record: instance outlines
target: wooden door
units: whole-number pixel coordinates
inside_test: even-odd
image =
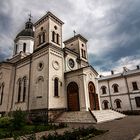
[[[90,81],[88,86],[89,94],[90,108],[92,110],[99,110],[99,103],[98,98],[98,94],[96,94],[96,92],[94,84],[91,82]]]
[[[68,85],[67,90],[67,94],[68,108],[69,111],[79,111],[80,110],[79,103],[79,96],[78,85],[74,82],[72,82]]]

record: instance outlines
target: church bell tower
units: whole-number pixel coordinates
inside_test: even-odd
[[[62,48],[62,28],[63,22],[50,12],[46,12],[48,13],[45,15],[35,23],[35,43],[34,50],[35,50],[43,46],[47,46],[48,44],[52,44],[60,48]]]

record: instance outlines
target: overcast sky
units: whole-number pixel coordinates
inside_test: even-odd
[[[28,18],[28,15],[31,11],[33,18],[33,22],[37,21],[41,17],[48,11],[50,11],[53,13],[65,23],[63,26],[63,41],[68,38],[73,36],[73,30],[75,30],[77,34],[81,34],[88,39],[88,47],[89,61],[94,68],[100,73],[104,73],[111,70],[115,70],[117,72],[122,70],[122,67],[126,66],[131,69],[135,69],[136,65],[140,65],[140,0],[0,0],[0,59],[1,61],[6,58],[11,57],[14,45],[13,41],[17,33],[23,29],[24,25]]]

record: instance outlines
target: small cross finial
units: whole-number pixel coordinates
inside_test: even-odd
[[[74,29],[73,34],[74,32],[74,37],[76,35],[76,31]]]
[[[29,20],[30,22],[32,17],[31,13],[31,11],[29,15],[28,14],[29,18]]]

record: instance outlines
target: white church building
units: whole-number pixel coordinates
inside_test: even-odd
[[[97,78],[98,74],[94,68],[89,65],[87,58],[87,40],[83,36],[79,34],[72,37],[65,41],[64,42],[64,49],[62,46],[62,26],[64,23],[58,18],[50,12],[49,12],[41,18],[34,24],[30,20],[26,22],[25,27],[16,37],[14,41],[14,50],[13,57],[4,62],[0,62],[0,112],[1,114],[21,108],[23,110],[31,112],[44,112],[48,111],[49,114],[64,111],[88,111],[88,107],[92,110],[98,110],[102,107],[100,105],[98,86],[98,80]],[[34,26],[35,32],[33,29]]]

